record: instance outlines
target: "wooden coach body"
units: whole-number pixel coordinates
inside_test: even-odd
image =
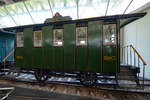
[[[15,28],[16,32],[15,53],[15,61],[16,67],[32,69],[43,69],[55,71],[68,72],[86,72],[111,73],[115,73],[119,72],[120,60],[120,49],[119,51],[120,43],[120,38],[119,34],[120,26],[120,19],[133,18],[130,20],[134,20],[138,18],[143,17],[145,13],[140,14],[133,14],[121,15],[109,16],[90,18],[86,19],[72,20],[70,19],[61,21],[61,18],[58,20],[41,24],[30,25],[24,26],[20,26]]]

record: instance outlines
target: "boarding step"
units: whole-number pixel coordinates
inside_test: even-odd
[[[118,74],[118,78],[117,76],[118,80],[126,80],[137,81],[138,80],[137,75],[138,72],[139,74],[139,68],[133,66],[127,65],[120,65],[120,72]]]
[[[135,73],[140,73],[140,68],[136,67],[137,66],[125,65],[120,65],[120,72],[122,72],[127,71],[125,72],[130,71],[131,71]]]
[[[122,76],[123,75],[118,75],[118,80],[129,80],[136,81],[137,79],[137,77],[135,76],[130,76],[126,75]]]

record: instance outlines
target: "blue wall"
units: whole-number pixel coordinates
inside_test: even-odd
[[[14,48],[14,33],[5,31],[0,31],[0,63]],[[9,57],[8,58],[6,61],[13,61],[14,59],[14,53]]]

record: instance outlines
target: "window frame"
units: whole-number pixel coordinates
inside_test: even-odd
[[[88,44],[88,27],[87,26],[83,26],[81,27],[76,27],[76,46],[87,46]],[[77,29],[79,29],[80,28],[86,28],[86,35],[85,39],[86,41],[85,42],[87,43],[83,44],[78,43],[78,38]]]
[[[39,31],[34,31],[33,34],[33,47],[39,47],[39,48],[43,46],[43,40],[42,33],[43,35],[42,30],[37,30]],[[35,42],[35,34],[36,32],[40,32],[41,34],[41,40],[36,40],[37,41],[41,41],[41,46],[35,46],[34,42]]]
[[[64,29],[62,28],[58,28],[60,29],[53,29],[53,46],[56,47],[60,47],[64,46]],[[56,45],[56,42],[59,42],[57,41],[56,40],[56,35],[55,34],[56,30],[62,30],[61,41],[62,41],[62,45]]]
[[[103,27],[103,45],[107,45],[105,46],[110,45],[117,45],[117,24],[115,23],[107,23],[109,24],[104,24]],[[115,28],[114,37],[114,42],[107,42],[109,43],[105,42],[106,36],[105,32],[106,33],[105,29],[106,30],[105,26],[108,26],[106,25],[110,25],[114,27]]]
[[[17,32],[16,37],[16,47],[19,48],[24,48],[24,32]],[[19,33],[23,34],[23,44],[22,42],[23,46],[18,46],[18,33],[21,34]]]

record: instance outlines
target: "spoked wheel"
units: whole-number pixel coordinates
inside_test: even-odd
[[[44,70],[36,70],[35,73],[35,78],[40,82],[44,82],[48,80],[48,76],[46,71]]]
[[[95,85],[97,81],[97,77],[95,73],[92,73],[89,72],[85,73],[80,73],[80,81],[84,86],[91,87]]]

